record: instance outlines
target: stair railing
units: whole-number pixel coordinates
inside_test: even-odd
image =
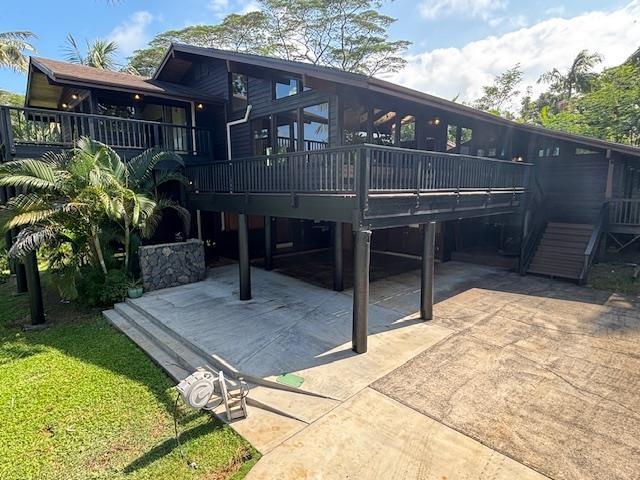
[[[586,283],[589,270],[597,254],[597,248],[601,240],[602,235],[607,226],[609,213],[609,206],[608,202],[605,202],[601,209],[596,223],[584,252],[584,261],[582,270],[579,278],[579,282],[582,286]]]
[[[528,232],[522,237],[521,246],[519,268],[519,274],[524,275],[532,260],[537,246],[544,232],[547,221],[547,216],[543,190],[536,176],[533,176],[533,187],[531,190],[531,197],[529,210],[531,213]]]

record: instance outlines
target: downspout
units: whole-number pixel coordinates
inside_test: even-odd
[[[231,127],[240,124],[245,123],[249,120],[249,116],[252,109],[252,105],[248,104],[243,118],[229,122],[228,121],[226,125],[227,143],[227,148],[228,160],[231,160],[232,156],[231,133]],[[225,229],[225,219],[224,212],[221,212],[221,230],[224,231]]]
[[[231,127],[240,124],[245,123],[249,120],[249,116],[253,105],[249,104],[246,109],[244,117],[240,119],[229,122],[227,122],[227,146],[228,160],[231,160],[232,153],[231,142]]]
[[[190,102],[191,118],[191,129],[192,145],[192,149],[194,157],[197,157],[196,138],[196,125],[195,102],[193,101]],[[196,218],[197,236],[198,240],[202,241],[203,239],[202,235],[201,214],[201,210],[197,209],[196,212]]]

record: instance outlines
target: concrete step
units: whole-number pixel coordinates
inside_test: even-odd
[[[149,339],[155,342],[160,349],[164,350],[166,354],[173,358],[191,373],[200,368],[212,368],[209,364],[191,349],[186,346],[175,337],[157,326],[154,322],[152,322],[144,315],[127,303],[114,304],[114,310],[122,316],[128,319],[138,330],[147,335]]]
[[[216,372],[220,370],[219,365],[223,365],[226,376],[234,384],[233,377],[228,376],[231,372],[239,374],[236,369],[206,352],[189,340],[181,336],[142,308],[133,302],[115,305],[115,312],[126,319],[151,343],[155,346],[153,352],[147,352],[153,356],[158,351],[162,351],[164,356],[181,365],[192,374],[199,366]],[[250,391],[247,401],[248,405],[282,416],[306,423],[312,422],[337,405],[337,401],[312,394],[280,384],[273,386],[263,379],[258,379],[269,386],[258,385],[251,377],[245,379],[250,385]]]
[[[158,365],[165,370],[174,381],[179,382],[191,374],[191,370],[175,362],[174,357],[169,355],[144,333],[139,330],[131,321],[114,310],[103,311],[103,315],[109,322],[126,335],[135,343]]]

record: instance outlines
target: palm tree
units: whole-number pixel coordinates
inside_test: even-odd
[[[116,71],[119,67],[115,59],[119,46],[113,41],[97,39],[92,42],[87,42],[86,54],[82,53],[75,38],[70,34],[68,34],[65,48],[66,58],[69,62],[93,67],[102,69]]]
[[[164,209],[170,208],[178,212],[187,225],[189,218],[189,212],[171,200],[154,194],[155,187],[172,180],[187,183],[186,179],[173,169],[154,177],[155,168],[161,161],[165,164],[182,165],[182,160],[177,154],[155,150],[149,150],[125,163],[113,149],[99,142],[82,137],[73,150],[61,154],[47,153],[40,160],[28,159],[11,161],[0,166],[0,186],[12,186],[29,192],[12,198],[0,214],[0,224],[4,229],[17,228],[22,229],[9,253],[11,257],[21,257],[43,245],[59,247],[70,244],[73,256],[78,259],[77,267],[87,263],[99,267],[106,276],[108,270],[105,258],[102,239],[105,233],[114,228],[122,230],[125,255],[125,268],[129,269],[132,234],[149,238],[158,226]]]
[[[0,68],[9,68],[14,70],[23,72],[27,70],[28,66],[28,58],[25,52],[35,52],[35,48],[29,41],[36,37],[32,32],[26,31],[12,31],[8,32],[0,32]]]
[[[598,64],[602,62],[603,58],[599,53],[589,53],[586,49],[580,51],[565,74],[561,72],[556,68],[544,73],[537,81],[551,84],[551,90],[566,97],[566,99],[571,99],[574,93],[582,93],[588,91],[591,83],[594,77],[593,68]]]

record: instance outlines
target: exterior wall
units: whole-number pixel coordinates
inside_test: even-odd
[[[537,177],[542,187],[547,203],[547,213],[550,220],[580,223],[595,223],[605,198],[608,164],[604,154],[583,154],[581,155],[561,155],[557,157],[545,157],[536,159]]]
[[[196,282],[205,279],[206,271],[203,241],[192,239],[185,242],[163,244],[140,247],[139,252],[141,275],[145,291],[149,291]]]

